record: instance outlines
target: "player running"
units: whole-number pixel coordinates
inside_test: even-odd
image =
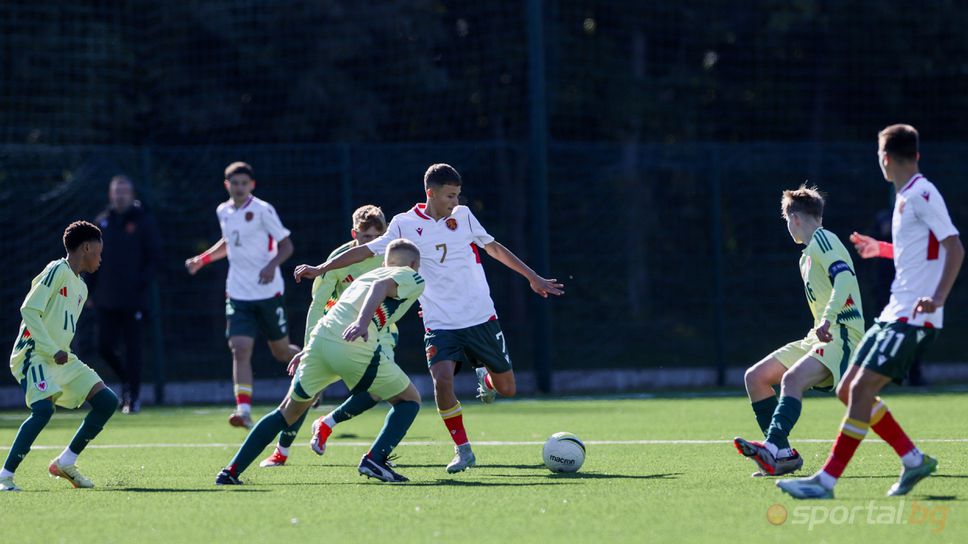
[[[251,359],[255,338],[260,331],[266,338],[273,357],[286,364],[300,348],[290,344],[284,300],[284,282],[278,266],[292,255],[293,249],[289,230],[285,228],[272,205],[252,195],[256,183],[251,166],[243,162],[235,162],[226,167],[224,185],[230,196],[229,200],[219,205],[216,211],[222,232],[222,238],[203,253],[184,261],[188,271],[192,276],[209,263],[228,257],[229,267],[226,284],[226,335],[233,358],[233,378],[237,409],[228,417],[231,426],[252,428],[251,403],[253,389],[253,377]]]
[[[733,441],[737,451],[757,463],[759,470],[754,476],[786,474],[802,468],[803,460],[796,450],[791,448],[788,438],[801,413],[803,393],[810,388],[830,391],[837,387],[851,354],[864,333],[863,313],[858,283],[850,255],[837,236],[822,227],[824,198],[816,189],[803,186],[796,190],[783,191],[781,210],[790,234],[795,242],[806,246],[800,257],[799,266],[808,305],[814,318],[813,326],[806,337],[783,346],[747,370],[745,383],[755,416],[766,438],[765,442],[748,441],[738,437]],[[781,387],[779,402],[773,388],[778,383]]]
[[[392,349],[385,337],[391,334],[390,326],[401,318],[424,291],[425,281],[417,272],[420,266],[420,252],[412,242],[401,238],[386,246],[385,266],[358,277],[343,293],[338,301],[315,326],[306,349],[293,360],[298,364],[288,395],[277,409],[263,417],[252,430],[229,465],[219,473],[215,483],[219,485],[240,485],[239,476],[280,431],[298,421],[310,407],[316,394],[341,378],[353,393],[371,394],[377,398],[386,400],[392,405],[383,428],[368,452],[363,457],[358,467],[359,473],[387,482],[407,482],[407,478],[393,471],[387,462],[388,456],[405,435],[419,411],[420,395],[407,376],[395,363]]]
[[[426,202],[394,217],[385,235],[370,243],[349,250],[318,266],[298,265],[294,274],[297,282],[304,278],[312,278],[383,253],[391,241],[405,237],[414,241],[422,256],[421,270],[427,279],[427,288],[420,300],[425,329],[425,345],[430,373],[433,379],[437,409],[455,444],[455,456],[447,466],[447,472],[454,473],[475,465],[476,461],[462,421],[462,407],[454,392],[453,381],[462,361],[467,360],[476,367],[479,398],[486,403],[493,402],[496,393],[512,397],[516,391],[515,379],[503,332],[498,321],[478,250],[480,246],[491,256],[528,279],[532,289],[542,297],[563,294],[563,285],[554,280],[541,277],[487,232],[468,207],[459,205],[462,180],[455,168],[445,164],[433,164],[424,175]]]
[[[312,301],[307,313],[304,344],[308,346],[311,332],[318,321],[335,305],[343,291],[357,278],[383,265],[383,259],[377,255],[361,262],[339,270],[333,270],[315,279],[312,286]],[[325,441],[336,425],[364,412],[379,402],[366,392],[350,395],[341,405],[325,416],[319,418],[315,424],[319,429],[313,433],[313,450],[322,455],[325,450]],[[337,248],[330,254],[329,260],[354,247],[368,243],[385,233],[387,226],[385,216],[378,206],[366,205],[355,210],[352,216],[351,240]],[[289,455],[289,450],[309,411],[307,410],[299,420],[280,434],[278,443],[272,454],[260,463],[260,467],[276,467],[285,465]],[[396,335],[396,325],[392,324],[389,339],[393,340]]]
[[[50,463],[48,470],[51,475],[63,478],[77,488],[93,488],[94,484],[79,472],[75,464],[78,456],[99,433],[118,407],[118,397],[103,382],[97,373],[71,353],[70,346],[89,291],[79,274],[96,272],[100,265],[102,246],[101,231],[91,223],[79,221],[69,225],[64,232],[63,243],[67,253],[66,257],[49,263],[32,281],[31,288],[21,307],[22,322],[10,361],[11,372],[25,393],[25,402],[32,412],[20,427],[0,474],[0,491],[21,491],[14,483],[14,473],[29,452],[35,440],[51,419],[57,405],[71,409],[79,408],[85,401],[90,403],[91,409],[68,446]]]
[[[943,325],[943,307],[960,269],[964,256],[964,249],[939,190],[919,172],[918,132],[911,125],[897,124],[884,129],[879,133],[878,161],[885,179],[894,184],[896,196],[892,225],[893,245],[854,233],[850,238],[863,258],[893,258],[896,272],[888,305],[865,335],[852,357],[852,366],[840,386],[839,396],[848,403],[847,413],[828,459],[820,471],[809,478],[781,480],[776,483],[780,489],[796,498],[834,498],[833,489],[870,427],[891,446],[903,461],[899,479],[886,493],[890,496],[905,495],[920,481],[936,471],[937,460],[919,451],[877,396],[881,389],[892,381],[900,384],[913,362],[924,354],[937,337]]]

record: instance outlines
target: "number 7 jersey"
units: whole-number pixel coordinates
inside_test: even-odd
[[[394,216],[384,235],[365,246],[375,254],[383,254],[391,241],[404,237],[417,245],[421,254],[420,275],[426,279],[426,287],[419,299],[425,327],[432,330],[452,330],[470,327],[497,318],[478,249],[494,241],[467,206],[456,206],[451,215],[436,221],[425,213],[425,204],[417,204],[408,211]]]

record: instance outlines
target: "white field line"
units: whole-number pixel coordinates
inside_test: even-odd
[[[163,443],[141,444],[90,444],[87,449],[139,449],[162,448],[236,448],[240,443]],[[616,440],[584,441],[586,445],[598,446],[619,445],[717,445],[732,444],[732,440]],[[544,441],[477,441],[472,444],[478,446],[534,446],[543,445]],[[934,439],[915,439],[914,443],[968,443],[968,438],[936,438]],[[342,446],[361,447],[370,446],[372,442],[354,441],[332,441],[327,443],[327,447]],[[449,444],[442,441],[405,441],[400,445],[417,446],[436,446]],[[795,443],[831,443],[832,439],[796,439]],[[30,449],[41,450],[60,450],[64,446],[34,446]],[[864,442],[884,443],[878,439],[868,439]],[[8,446],[0,446],[0,450],[10,450]]]

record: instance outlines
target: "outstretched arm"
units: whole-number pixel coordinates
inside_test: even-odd
[[[954,234],[939,242],[946,250],[945,261],[941,279],[932,297],[920,297],[916,303],[911,317],[916,317],[918,313],[931,313],[943,306],[957,277],[963,262],[965,252],[959,236]]]
[[[331,270],[343,268],[362,261],[374,255],[374,253],[364,245],[355,247],[342,253],[336,257],[316,266],[301,264],[296,267],[294,271],[295,282],[300,283],[302,279],[313,279]]]
[[[523,276],[528,280],[533,291],[546,299],[549,294],[560,295],[564,294],[563,288],[564,286],[555,279],[546,279],[540,276],[502,244],[496,241],[492,241],[484,246],[485,251],[492,257],[511,269]]]
[[[226,239],[222,238],[207,250],[203,253],[186,260],[185,265],[190,275],[194,275],[203,267],[212,262],[225,258],[227,255]]]
[[[849,237],[859,255],[866,259],[878,257],[884,258],[893,259],[893,246],[890,242],[879,241],[867,235],[860,234],[855,231]]]
[[[374,315],[378,306],[388,297],[395,297],[397,294],[397,285],[395,281],[388,278],[373,284],[370,288],[365,299],[356,322],[349,326],[344,332],[342,336],[344,340],[351,342],[358,338],[362,337],[364,341],[368,341],[369,331],[369,324]]]

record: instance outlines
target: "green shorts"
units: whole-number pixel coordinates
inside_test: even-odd
[[[296,371],[289,392],[290,397],[299,402],[305,402],[313,399],[321,391],[342,378],[352,394],[363,392],[368,392],[382,399],[387,400],[403,392],[411,383],[409,378],[395,362],[392,349],[387,349],[383,342],[374,349],[366,348],[362,343],[355,345],[339,339],[318,335],[313,338]]]
[[[247,301],[226,298],[226,339],[235,336],[242,336],[256,338],[260,332],[270,341],[280,340],[288,335],[288,325],[283,296],[279,295],[270,299]]]
[[[900,384],[907,376],[912,365],[921,357],[940,334],[940,329],[915,326],[896,321],[890,322],[876,321],[872,327],[866,332],[852,360],[852,364],[891,378],[895,383]]]
[[[493,319],[481,324],[466,328],[451,330],[427,330],[425,334],[425,344],[428,366],[447,360],[456,361],[459,365],[463,360],[475,367],[483,366],[495,373],[502,373],[512,370],[512,363],[507,350],[505,337],[497,319]]]
[[[71,409],[76,409],[84,403],[92,388],[102,380],[94,370],[82,362],[74,354],[68,353],[68,362],[63,365],[58,365],[52,361],[33,359],[30,365],[25,368],[22,375],[14,374],[25,394],[25,402],[28,407],[38,401],[49,398],[56,405]]]
[[[832,325],[830,331],[834,338],[829,342],[821,342],[813,330],[804,338],[790,343],[774,351],[771,356],[779,361],[787,370],[804,357],[808,355],[818,360],[830,371],[831,375],[828,379],[818,384],[813,388],[822,391],[830,391],[836,388],[841,378],[846,372],[852,354],[862,337],[862,333],[842,325]]]

